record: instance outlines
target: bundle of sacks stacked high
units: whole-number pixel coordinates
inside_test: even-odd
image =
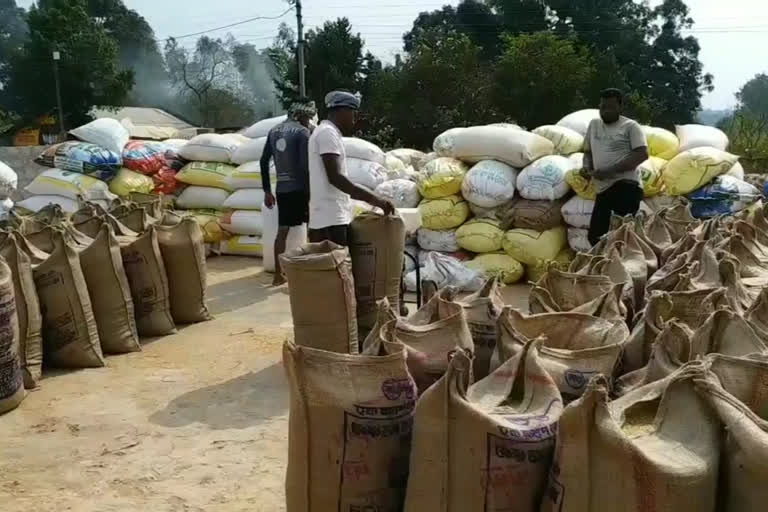
[[[344,335],[351,306],[338,306],[337,330],[318,345],[318,337],[306,336],[307,343],[285,343],[284,356],[291,392],[288,472],[286,486],[288,511],[366,507],[411,511],[441,509],[449,502],[464,511],[505,510],[587,512],[640,509],[756,512],[764,509],[768,455],[768,207],[703,221],[693,217],[689,205],[678,200],[646,217],[616,219],[614,227],[592,251],[577,255],[567,270],[549,269],[535,285],[527,313],[505,306],[494,277],[475,293],[458,301],[454,288],[442,289],[415,314],[403,319],[384,299],[379,304],[376,326],[362,342],[362,355]],[[341,471],[327,472],[327,457],[340,461]]]
[[[210,318],[206,303],[206,265],[202,231],[195,221],[162,209],[161,197],[134,195],[141,203],[126,200],[108,210],[100,204],[83,202],[81,208],[70,214],[57,204],[49,204],[30,216],[15,210],[2,224],[0,234],[0,261],[9,268],[16,304],[13,319],[17,334],[11,355],[0,342],[3,364],[0,368],[0,387],[19,381],[28,389],[38,386],[43,365],[62,368],[105,367],[105,354],[119,354],[141,350],[140,338],[174,333],[177,325],[203,321]],[[0,389],[0,411],[6,395],[6,389]],[[1,282],[4,268],[0,266]]]

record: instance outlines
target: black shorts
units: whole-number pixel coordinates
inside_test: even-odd
[[[319,243],[326,240],[330,241],[338,245],[345,247],[349,245],[348,238],[349,225],[336,225],[318,229],[309,229],[309,239],[311,243]]]
[[[288,227],[299,226],[309,221],[309,197],[307,193],[303,191],[293,191],[295,192],[279,193],[276,194],[276,200],[278,208],[278,223],[280,227]]]

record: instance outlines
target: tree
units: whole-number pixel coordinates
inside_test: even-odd
[[[59,64],[65,124],[75,126],[90,120],[89,112],[94,105],[113,106],[122,105],[134,81],[132,72],[119,67],[117,45],[104,28],[88,14],[86,0],[40,0],[28,11],[29,38],[20,50],[11,55],[7,83],[2,93],[5,104],[26,119],[33,119],[42,114],[55,111],[56,102],[52,72],[52,51],[57,50],[62,54]]]
[[[590,95],[590,86],[596,73],[593,60],[588,51],[581,47],[572,38],[561,38],[547,31],[530,35],[506,36],[504,40],[504,50],[497,63],[493,74],[491,95],[495,106],[503,112],[513,116],[523,125],[532,129],[544,124],[550,124],[587,103]]]
[[[28,31],[25,10],[17,6],[15,0],[0,0],[0,88],[1,90],[7,81],[7,69],[9,65],[9,60],[11,55],[21,50],[24,44],[28,39]]]
[[[755,116],[763,116],[768,117],[768,74],[758,74],[743,86],[736,95],[738,102],[738,111],[744,114],[749,114]]]

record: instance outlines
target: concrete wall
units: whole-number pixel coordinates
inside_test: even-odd
[[[29,196],[24,189],[35,177],[47,168],[34,163],[34,159],[42,153],[48,146],[0,146],[0,162],[3,162],[16,172],[18,176],[18,186],[16,194],[11,197],[15,200],[19,200]]]

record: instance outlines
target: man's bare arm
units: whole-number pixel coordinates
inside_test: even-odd
[[[597,178],[608,178],[614,175],[634,170],[649,158],[647,147],[643,146],[635,149],[624,159],[612,165],[602,169],[596,169],[594,173]]]
[[[383,209],[385,214],[390,214],[394,212],[394,208],[390,202],[383,200],[374,194],[361,187],[354,184],[345,176],[340,173],[340,156],[333,154],[323,154],[322,157],[328,179],[331,184],[354,199],[363,201],[374,206]]]

